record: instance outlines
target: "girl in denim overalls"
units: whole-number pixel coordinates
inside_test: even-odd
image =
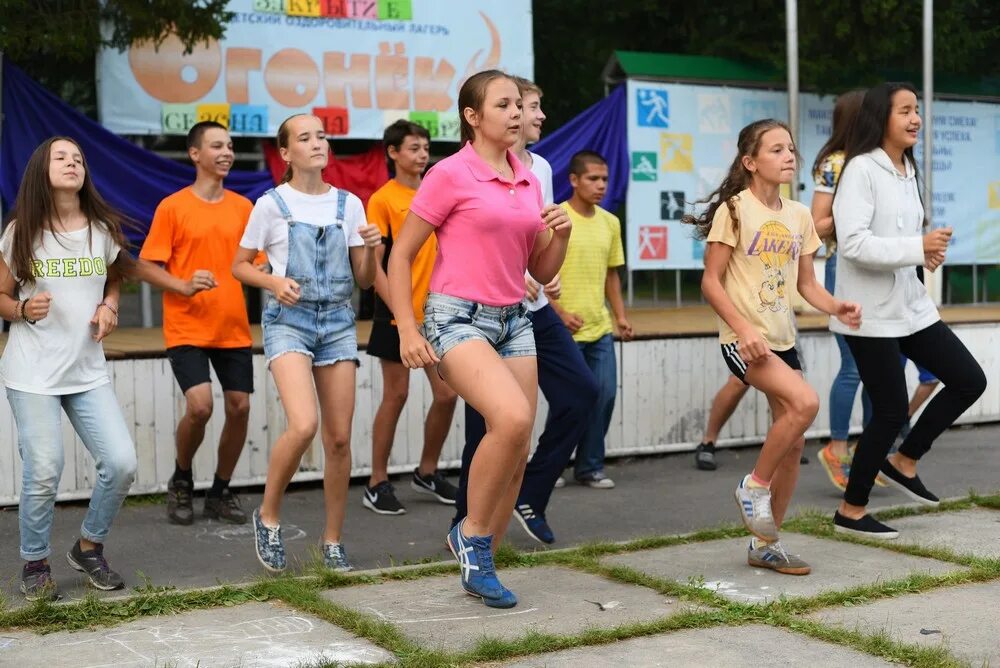
[[[320,426],[325,457],[324,482],[326,524],[321,546],[326,567],[341,571],[352,569],[340,540],[351,465],[350,436],[355,397],[355,377],[358,360],[356,330],[351,302],[355,279],[363,290],[373,285],[376,267],[373,249],[382,242],[378,228],[366,223],[363,207],[358,197],[324,183],[322,173],[328,162],[329,148],[320,119],[309,115],[297,115],[283,121],[277,136],[280,155],[289,165],[281,185],[262,196],[256,203],[234,261],[233,274],[243,283],[268,290],[262,320],[265,356],[287,416],[288,427],[272,447],[262,505],[253,514],[256,554],[265,568],[278,573],[287,567],[279,520],[282,495]],[[266,252],[273,273],[262,273],[251,264],[258,251]]]

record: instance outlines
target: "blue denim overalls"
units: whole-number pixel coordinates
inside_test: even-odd
[[[300,285],[300,299],[293,307],[280,304],[271,292],[267,294],[262,320],[265,356],[268,363],[286,352],[297,352],[311,356],[315,367],[348,360],[358,363],[358,355],[354,314],[351,303],[354,281],[344,229],[347,192],[338,188],[336,218],[333,224],[321,227],[295,220],[286,203],[274,188],[265,193],[274,199],[288,226],[288,260],[285,275]]]

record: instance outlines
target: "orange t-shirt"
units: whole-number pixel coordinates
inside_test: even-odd
[[[416,191],[392,179],[385,184],[370,197],[367,210],[368,222],[377,226],[384,237],[394,240],[398,238]],[[437,253],[437,242],[436,237],[433,232],[418,252],[412,264],[412,302],[416,321],[422,324],[424,317],[424,305],[428,294],[431,277]]]
[[[221,201],[214,203],[203,201],[188,187],[163,199],[157,208],[149,231],[140,253],[140,258],[163,264],[166,272],[187,281],[196,270],[204,269],[212,272],[218,284],[216,288],[204,291],[190,298],[171,292],[163,293],[163,330],[167,348],[186,345],[208,348],[230,348],[249,347],[252,343],[245,300],[242,285],[232,276],[231,266],[253,206],[249,200],[239,194],[226,190]]]

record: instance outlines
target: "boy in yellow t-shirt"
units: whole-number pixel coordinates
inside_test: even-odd
[[[598,383],[598,399],[586,429],[577,447],[574,474],[577,481],[593,488],[606,489],[614,487],[614,482],[604,472],[605,437],[611,420],[617,389],[617,368],[612,335],[615,326],[624,341],[632,339],[632,329],[625,312],[618,269],[624,262],[619,218],[598,206],[605,194],[608,182],[608,166],[603,157],[592,151],[580,151],[570,160],[569,177],[573,190],[572,198],[561,205],[568,213],[573,223],[567,254],[561,270],[562,294],[552,305],[572,334]]]
[[[429,157],[429,133],[421,125],[400,119],[385,129],[383,142],[393,178],[371,196],[367,209],[367,220],[380,228],[384,243],[376,249],[378,264],[375,285],[376,294],[374,320],[367,350],[369,355],[379,358],[383,377],[383,396],[374,420],[372,436],[372,473],[363,495],[362,504],[377,514],[396,515],[405,513],[406,509],[398,500],[388,479],[388,462],[398,421],[408,396],[409,370],[401,362],[399,334],[390,310],[386,269],[393,240],[398,238]],[[425,440],[419,467],[414,470],[410,484],[414,491],[433,496],[441,503],[454,504],[457,489],[437,471],[437,465],[452,419],[457,400],[456,395],[432,367],[426,369],[434,397],[427,415],[424,432]],[[419,251],[412,264],[412,304],[417,323],[422,322],[431,276],[437,253],[436,237],[432,234]]]

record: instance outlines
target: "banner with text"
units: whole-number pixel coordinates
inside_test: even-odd
[[[479,70],[497,68],[530,78],[533,74],[531,0],[510,0],[501,7],[488,0],[467,0],[457,3],[428,0],[231,0],[227,8],[236,14],[222,40],[199,45],[188,55],[179,39],[171,36],[157,48],[151,43],[137,43],[125,52],[103,49],[97,60],[99,111],[102,125],[119,134],[184,134],[198,120],[216,120],[228,126],[234,135],[273,135],[284,118],[297,112],[313,113],[323,119],[328,135],[350,138],[380,139],[386,125],[403,117],[427,127],[434,139],[458,140],[457,92],[461,82]]]
[[[627,244],[629,269],[699,269],[703,267],[704,242],[693,238],[693,227],[680,223],[683,214],[701,209],[693,203],[708,196],[721,182],[736,155],[736,139],[741,128],[755,120],[765,118],[789,119],[786,92],[679,84],[628,81],[628,138],[631,172],[627,201]],[[936,101],[934,106],[933,225],[955,228],[947,264],[1000,263],[1000,104]],[[814,158],[830,133],[834,98],[807,94],[800,95],[800,180],[804,187],[800,199],[808,205],[814,188],[810,172]],[[918,161],[922,167],[922,143],[917,146]]]

